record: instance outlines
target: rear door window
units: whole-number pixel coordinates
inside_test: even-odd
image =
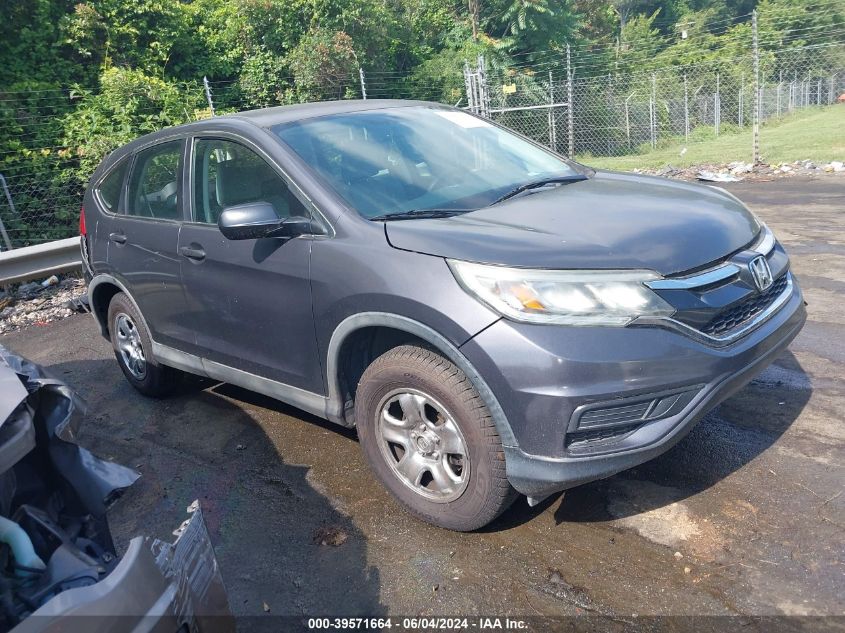
[[[126,208],[126,215],[157,219],[182,220],[181,203],[179,196],[183,141],[178,140],[159,144],[138,153],[130,176]]]
[[[129,162],[125,157],[111,171],[106,177],[102,179],[97,189],[100,201],[105,208],[112,213],[116,213],[120,198],[120,196]]]

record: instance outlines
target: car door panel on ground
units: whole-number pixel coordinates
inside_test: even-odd
[[[104,214],[97,227],[97,234],[106,239],[107,249],[106,257],[110,268],[126,286],[145,318],[154,341],[170,346],[181,347],[185,341],[194,339],[190,323],[184,321],[185,299],[181,286],[180,261],[177,250],[180,229],[182,225],[182,198],[179,194],[182,180],[182,158],[184,138],[160,143],[138,152],[132,163],[122,200],[122,207],[116,208],[117,213]],[[102,189],[100,199],[104,198]]]
[[[194,325],[195,339],[192,352],[208,360],[316,393],[322,391],[313,316],[309,266],[312,241],[308,236],[285,240],[276,238],[230,240],[224,237],[217,225],[219,215],[225,207],[259,201],[271,204],[280,218],[309,214],[302,202],[295,196],[279,173],[254,151],[243,144],[229,139],[194,139],[191,197],[194,222],[185,223],[178,237],[182,279],[187,306],[186,315]]]

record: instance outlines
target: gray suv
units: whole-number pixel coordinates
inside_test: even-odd
[[[741,202],[724,190],[644,176],[597,171],[575,164],[514,133],[461,110],[423,102],[369,100],[288,106],[208,119],[145,136],[113,152],[95,172],[85,197],[80,229],[92,310],[128,381],[143,394],[160,397],[173,391],[186,371],[265,394],[347,427],[355,427],[372,471],[404,507],[422,519],[453,530],[475,530],[497,517],[521,492],[532,504],[555,492],[616,473],[655,457],[677,443],[706,412],[754,377],[788,345],[804,324],[805,309],[784,248]]]

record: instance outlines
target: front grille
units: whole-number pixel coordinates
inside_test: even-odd
[[[735,305],[720,312],[700,330],[704,333],[711,336],[721,336],[742,325],[768,308],[787,287],[787,275],[785,274],[779,278],[765,291],[746,299]]]

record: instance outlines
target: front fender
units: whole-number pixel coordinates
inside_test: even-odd
[[[371,327],[384,327],[409,333],[429,343],[465,373],[479,392],[490,412],[504,446],[517,446],[512,429],[498,400],[483,378],[457,347],[444,336],[429,326],[408,317],[384,312],[364,312],[347,317],[336,328],[329,343],[327,355],[327,376],[329,396],[327,407],[327,417],[331,420],[340,422],[343,418],[343,401],[339,374],[340,354],[344,341],[355,332],[361,329]]]

